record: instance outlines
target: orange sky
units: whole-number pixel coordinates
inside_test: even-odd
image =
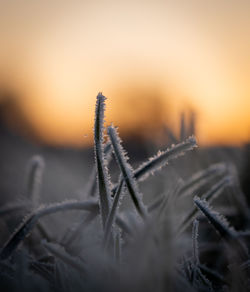
[[[0,31],[1,35],[0,58],[0,74],[3,87],[16,92],[18,97],[10,103],[19,110],[12,112],[11,120],[15,120],[14,112],[19,112],[21,117],[25,117],[25,123],[31,126],[38,136],[49,143],[79,145],[90,142],[93,123],[95,96],[101,90],[108,98],[108,121],[113,121],[125,130],[140,124],[139,129],[145,124],[148,129],[152,123],[167,122],[176,127],[179,113],[188,106],[196,109],[198,118],[197,131],[200,144],[227,143],[241,143],[250,138],[250,2],[245,0],[212,0],[208,1],[188,0],[167,1],[159,0],[120,1],[41,0],[2,0],[0,10]]]

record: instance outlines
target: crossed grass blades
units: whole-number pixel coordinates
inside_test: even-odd
[[[43,158],[38,156],[33,157],[30,162],[26,190],[27,201],[2,206],[0,213],[3,223],[5,217],[14,217],[17,212],[24,211],[28,214],[7,239],[0,252],[0,283],[1,291],[149,291],[248,291],[250,261],[247,247],[250,231],[241,232],[232,228],[224,217],[212,210],[208,203],[224,193],[225,188],[234,188],[234,199],[239,210],[243,215],[245,228],[249,226],[249,213],[244,196],[239,188],[233,167],[218,163],[196,173],[185,181],[180,181],[175,187],[166,189],[164,194],[155,198],[147,207],[144,203],[143,195],[140,191],[138,182],[142,182],[152,175],[158,172],[169,163],[197,147],[195,137],[191,136],[152,157],[135,169],[129,163],[127,154],[123,147],[117,129],[112,125],[107,128],[108,137],[104,143],[104,126],[105,98],[100,92],[97,96],[94,129],[94,141],[95,165],[86,186],[84,199],[67,201],[40,206],[40,187],[45,166]],[[47,215],[79,209],[83,214],[79,222],[73,222],[60,238],[51,238],[44,223],[41,219]],[[112,152],[120,171],[117,182],[112,185],[109,171],[109,164],[112,157]],[[205,241],[208,227],[204,219],[205,217],[222,239],[218,242]],[[194,205],[183,214],[176,214],[178,202],[190,197]],[[125,195],[131,199],[131,208],[122,208]],[[181,116],[181,138],[184,138],[184,120]],[[205,260],[210,257],[214,258],[214,262],[207,265]],[[202,238],[198,235],[201,228],[205,230]],[[193,223],[192,240],[189,234]],[[180,246],[185,243],[184,252]]]

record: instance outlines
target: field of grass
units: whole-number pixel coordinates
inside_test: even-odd
[[[94,128],[94,149],[95,163],[89,173],[88,179],[83,182],[83,189],[70,199],[51,203],[47,196],[45,200],[41,194],[46,162],[42,156],[36,155],[29,160],[29,170],[22,198],[3,204],[0,209],[1,242],[0,259],[0,291],[144,291],[249,291],[249,274],[250,260],[248,251],[250,215],[246,197],[241,188],[238,175],[237,152],[234,164],[223,160],[223,154],[217,159],[204,162],[207,156],[198,147],[195,136],[186,137],[181,129],[183,141],[159,151],[144,162],[135,166],[131,162],[119,136],[118,130],[114,125],[104,128],[105,98],[101,93],[97,95]],[[50,181],[54,184],[66,186],[67,178],[62,174]],[[11,183],[15,184],[15,177]]]

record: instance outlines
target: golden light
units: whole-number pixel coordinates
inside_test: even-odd
[[[81,145],[91,143],[95,96],[101,90],[109,99],[108,121],[113,121],[124,129],[124,133],[135,130],[143,132],[143,124],[147,130],[161,123],[175,124],[181,111],[190,106],[197,111],[197,133],[200,144],[229,143],[238,144],[248,140],[250,135],[250,35],[249,4],[245,1],[210,1],[206,3],[202,1],[125,1],[41,1],[16,1],[1,1],[0,24],[1,40],[3,44],[0,49],[0,73],[5,87],[16,92],[17,97],[12,102],[8,119],[13,124],[21,123],[13,113],[15,107],[38,138],[53,144]]]

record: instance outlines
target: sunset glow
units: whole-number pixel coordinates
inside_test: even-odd
[[[169,1],[105,1],[34,1],[31,6],[30,1],[9,1],[5,0],[1,2],[0,19],[1,46],[0,50],[0,81],[2,88],[14,92],[15,96],[7,112],[8,122],[13,126],[17,124],[29,125],[34,135],[41,140],[52,144],[81,145],[91,143],[95,100],[96,95],[100,91],[112,101],[107,112],[107,122],[113,122],[124,129],[124,134],[136,131],[151,130],[164,123],[177,128],[180,113],[190,107],[197,112],[197,135],[200,144],[240,144],[250,140],[250,2],[242,0],[238,1]],[[16,111],[20,113],[18,117],[14,115]]]

